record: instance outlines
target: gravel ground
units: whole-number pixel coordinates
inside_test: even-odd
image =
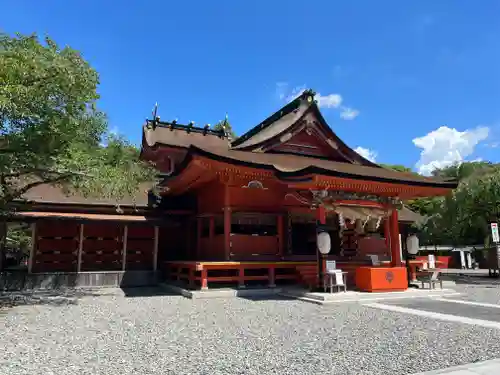
[[[321,306],[293,300],[262,300],[232,299],[190,300],[176,296],[126,297],[117,292],[102,296],[86,295],[68,304],[41,304],[4,309],[0,316],[0,375],[19,374],[107,374],[205,374],[209,375],[230,374],[357,374],[407,374],[500,357],[500,331],[434,320],[421,317],[368,308],[357,304],[348,304]]]

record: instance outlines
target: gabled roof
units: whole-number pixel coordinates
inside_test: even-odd
[[[190,125],[181,125],[174,122],[161,122],[157,119],[148,121],[143,128],[143,147],[153,148],[161,144],[169,147],[180,148],[187,152],[183,155],[184,161],[179,164],[171,177],[180,173],[194,155],[199,155],[212,159],[221,159],[228,163],[270,170],[282,177],[303,176],[310,174],[321,174],[331,176],[393,183],[445,189],[455,189],[457,182],[396,171],[383,167],[364,158],[344,143],[327,124],[314,98],[315,93],[311,90],[306,90],[296,98],[230,144],[224,131],[213,130],[206,126],[202,128]],[[283,135],[300,131],[304,121],[316,129],[326,138],[326,142],[339,157],[335,159],[287,152],[276,152],[272,150],[273,145],[280,144]]]
[[[192,124],[186,125],[179,124],[174,121],[170,122],[152,121],[148,120],[146,124],[143,126],[142,143],[150,147],[154,147],[160,144],[174,147],[187,148],[193,145],[197,146],[229,148],[229,142],[224,132],[211,129],[207,127],[196,127]]]
[[[370,166],[379,168],[380,166],[364,158],[344,143],[332,130],[322,115],[317,103],[314,97],[315,93],[311,90],[305,90],[299,96],[233,142],[231,144],[232,149],[244,151],[255,151],[265,144],[269,144],[280,140],[280,137],[292,131],[301,125],[302,120],[306,119],[307,115],[311,115],[321,132],[326,137],[325,142],[348,163]]]

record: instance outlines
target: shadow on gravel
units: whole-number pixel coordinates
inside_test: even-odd
[[[179,296],[179,294],[172,292],[160,287],[156,287],[152,286],[153,287],[133,287],[121,288],[126,298],[127,297],[143,297],[164,296]]]
[[[17,306],[36,305],[48,305],[57,306],[74,305],[78,303],[78,299],[87,296],[102,296],[102,293],[96,293],[90,290],[70,289],[58,290],[53,289],[49,290],[32,290],[10,291],[6,291],[0,292],[0,311]]]
[[[268,295],[238,296],[238,298],[244,299],[257,302],[258,301],[297,301],[297,298],[290,296],[286,296],[275,294],[273,295]]]
[[[453,276],[447,276],[452,280],[458,285],[477,285],[482,287],[491,288],[496,288],[500,287],[500,278],[490,277],[487,275],[455,275]]]

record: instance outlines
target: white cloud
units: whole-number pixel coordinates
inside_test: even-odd
[[[343,102],[343,97],[337,93],[332,93],[324,95],[320,93],[316,93],[315,98],[319,107],[326,108],[340,109],[342,111],[340,115],[341,119],[351,120],[359,115],[359,111],[353,108],[340,106]],[[276,84],[276,96],[282,101],[289,102],[298,97],[306,89],[306,85],[301,85],[290,88],[288,83],[284,82],[280,82]]]
[[[359,111],[355,109],[348,107],[342,107],[342,110],[340,114],[340,117],[345,120],[352,120],[358,116],[359,115]]]
[[[376,162],[377,152],[366,148],[361,147],[357,147],[354,151],[366,159],[372,162]]]
[[[276,94],[280,100],[284,100],[286,96],[286,93],[288,89],[288,83],[284,82],[280,82],[276,83]]]
[[[488,138],[489,132],[489,127],[479,127],[461,132],[455,129],[446,126],[442,126],[424,136],[413,139],[415,146],[422,149],[419,160],[415,166],[422,175],[430,175],[434,169],[446,167],[463,161],[474,152],[475,147],[481,142]]]
[[[297,86],[287,91],[287,93],[283,98],[284,101],[289,102],[293,100],[299,96],[306,90],[306,86],[304,85],[300,85],[302,86]]]
[[[339,94],[334,94],[322,95],[318,92],[315,96],[316,101],[317,100],[318,104],[320,107],[331,108],[338,108],[341,104],[343,99],[341,95]]]

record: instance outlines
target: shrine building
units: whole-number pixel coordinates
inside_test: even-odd
[[[324,269],[326,260],[336,260],[336,267],[348,272],[348,286],[368,291],[403,290],[407,288],[407,273],[402,261],[401,232],[416,216],[404,206],[404,201],[415,198],[446,195],[457,186],[457,182],[387,169],[364,158],[343,142],[326,123],[314,98],[314,92],[308,90],[237,139],[231,139],[227,131],[161,120],[157,117],[147,121],[142,130],[141,158],[155,163],[162,179],[159,185],[159,197],[147,192],[144,186],[135,202],[122,202],[118,213],[113,202],[66,196],[53,186],[40,186],[27,194],[28,203],[19,204],[16,219],[32,222],[34,244],[28,263],[29,273],[62,272],[75,275],[85,283],[110,284],[144,284],[158,281],[177,282],[195,290],[229,285],[235,287],[291,285],[317,286],[319,273]],[[332,248],[327,256],[320,256],[316,244],[318,227],[330,234]],[[381,264],[373,265],[374,254]]]

